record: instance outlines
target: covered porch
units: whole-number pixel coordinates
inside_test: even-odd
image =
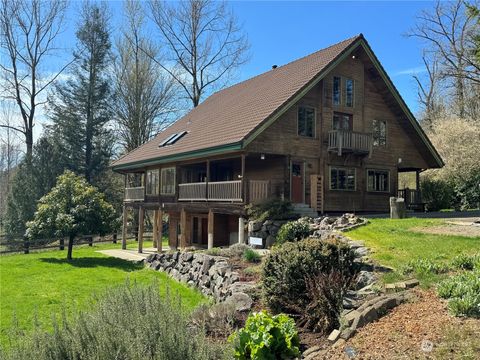
[[[422,199],[422,196],[420,186],[420,173],[424,170],[415,168],[398,168],[398,189],[397,196],[404,199],[406,208],[410,210],[421,212],[425,212],[425,204]]]

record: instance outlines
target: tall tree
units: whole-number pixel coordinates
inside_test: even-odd
[[[80,24],[76,32],[77,40],[77,48],[75,52],[75,61],[69,74],[70,78],[64,83],[56,85],[54,96],[49,100],[50,116],[53,124],[51,128],[59,147],[64,167],[84,176],[88,182],[95,182],[95,178],[101,175],[107,167],[113,151],[113,142],[111,130],[106,126],[112,116],[110,105],[111,97],[109,70],[111,59],[111,45],[106,4],[100,4],[84,2],[80,16]]]
[[[149,140],[169,123],[169,116],[172,112],[174,96],[174,81],[152,60],[158,57],[158,52],[154,44],[144,36],[143,29],[145,22],[144,10],[138,1],[129,0],[124,2],[125,22],[121,37],[118,41],[117,46],[118,52],[114,67],[115,85],[113,106],[118,137],[125,151],[131,151]]]
[[[0,0],[0,59],[0,69],[3,73],[3,80],[2,85],[4,98],[15,100],[23,121],[17,125],[0,123],[0,127],[9,128],[22,134],[25,139],[27,159],[31,156],[33,147],[33,130],[37,108],[43,104],[45,99],[42,95],[46,90],[57,78],[69,64],[67,64],[52,74],[42,74],[42,68],[58,49],[55,43],[58,36],[62,30],[64,14],[66,9],[66,1],[62,0]]]
[[[467,103],[468,105],[471,86],[475,89],[480,85],[480,64],[475,57],[475,39],[478,34],[478,23],[473,12],[468,10],[466,3],[462,0],[457,0],[453,2],[437,2],[432,10],[423,11],[418,18],[417,24],[409,35],[422,39],[425,43],[427,51],[438,61],[441,76],[454,90],[456,114],[462,118],[468,117]]]
[[[228,82],[236,69],[248,60],[248,41],[236,18],[224,1],[204,0],[188,0],[176,3],[159,0],[151,0],[149,4],[150,14],[160,33],[163,44],[167,50],[166,63],[159,62],[160,66],[168,72],[174,78],[194,107],[198,105],[205,94],[223,86]]]

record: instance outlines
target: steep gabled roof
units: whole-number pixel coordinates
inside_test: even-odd
[[[361,34],[264,73],[213,94],[202,103],[150,141],[115,161],[112,166],[114,170],[131,169],[157,163],[162,163],[184,158],[193,157],[240,149],[262,131],[306,91],[319,81],[336,63],[347,55],[360,44],[369,48]],[[179,141],[167,146],[158,146],[173,134],[188,131]],[[422,131],[418,126],[419,135],[430,145],[429,149],[437,156],[441,165],[441,159]]]

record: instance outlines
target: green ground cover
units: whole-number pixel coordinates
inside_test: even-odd
[[[159,284],[161,293],[165,293],[168,289],[173,294],[178,294],[186,308],[192,308],[207,300],[200,293],[183,285],[169,278],[166,274],[146,269],[141,265],[115,258],[105,256],[95,251],[106,249],[121,248],[121,244],[96,244],[92,247],[82,246],[74,248],[73,255],[74,259],[70,262],[66,262],[66,250],[62,251],[57,250],[32,253],[27,255],[21,254],[0,256],[0,343],[5,343],[12,325],[17,322],[19,327],[27,331],[33,327],[35,318],[42,327],[50,328],[52,316],[61,316],[61,312],[65,309],[70,312],[92,306],[92,296],[101,294],[111,287],[123,284],[127,281],[143,284],[150,284],[156,280]],[[138,244],[132,241],[128,243],[128,249],[135,249]],[[151,247],[153,242],[145,241],[144,248]]]
[[[401,273],[403,269],[410,263],[420,259],[427,259],[434,263],[447,265],[456,257],[462,254],[470,254],[480,252],[480,238],[455,235],[440,235],[420,232],[416,229],[444,225],[446,220],[438,219],[429,219],[410,218],[406,219],[371,219],[368,225],[350,231],[345,235],[355,240],[363,240],[367,246],[373,250],[371,257],[379,263],[392,268],[397,271],[385,274],[383,278],[384,282],[393,282],[409,276]],[[416,274],[423,286],[428,286],[439,281],[448,274],[438,274],[427,272],[421,272]]]

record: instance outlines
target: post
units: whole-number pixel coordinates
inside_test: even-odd
[[[143,245],[144,225],[144,209],[141,205],[139,208],[139,219],[138,238],[138,253],[142,253],[143,251]]]
[[[162,239],[163,233],[163,214],[162,210],[158,210],[157,213],[157,218],[155,219],[157,223],[157,234],[158,232],[157,239],[157,252],[160,253],[162,252],[162,243],[163,237]]]
[[[92,236],[88,236],[87,240],[88,242],[88,246],[91,246],[89,247],[93,246],[93,238]]]
[[[242,201],[245,203],[247,203],[246,193],[245,189],[246,185],[245,176],[245,154],[242,154],[241,157],[241,180],[242,178],[241,187],[241,193]]]
[[[210,208],[208,215],[208,249],[212,249],[214,244],[214,214]]]
[[[64,238],[60,238],[59,243],[59,250],[64,250]]]
[[[181,230],[180,239],[180,245],[181,249],[184,249],[186,245],[186,212],[184,208],[182,208],[180,216],[180,232]]]
[[[127,240],[127,209],[126,205],[123,205],[123,214],[122,219],[123,217],[122,230],[122,249],[125,250],[126,250]]]
[[[117,242],[117,233],[115,233],[117,232],[113,233],[112,240],[112,241],[115,245]]]
[[[240,244],[244,244],[245,242],[245,222],[243,217],[241,215],[239,218],[238,237],[238,241]]]
[[[210,161],[211,160],[207,159],[206,164],[206,199],[208,202],[209,196],[208,185],[210,181]]]
[[[156,208],[153,213],[153,247],[157,247],[158,241],[158,211]]]
[[[25,236],[24,239],[24,254],[29,254],[29,240],[27,236]]]
[[[415,200],[417,203],[421,203],[422,202],[421,198],[420,185],[420,171],[418,170],[416,170],[416,193]]]

